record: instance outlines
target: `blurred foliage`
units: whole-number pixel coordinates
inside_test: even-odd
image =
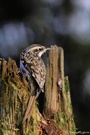
[[[84,24],[81,29],[81,23],[77,21],[78,19],[77,17],[75,21],[73,21],[77,24],[71,27],[70,23],[71,19],[70,17],[74,15],[75,11],[77,11],[79,15],[80,13],[79,11],[83,12],[83,7],[80,7],[80,6],[76,0],[78,6],[74,5],[75,4],[75,0],[71,1],[72,0],[39,0],[37,3],[37,0],[18,0],[14,1],[10,0],[6,1],[7,0],[1,0],[0,3],[0,52],[0,56],[5,58],[10,57],[14,57],[17,61],[18,64],[19,62],[19,57],[22,50],[24,48],[30,44],[34,43],[38,43],[42,44],[46,46],[50,46],[52,44],[56,44],[63,47],[65,52],[65,74],[69,76],[70,83],[71,95],[74,111],[76,125],[79,131],[80,130],[84,131],[89,131],[90,127],[89,119],[88,119],[90,111],[90,106],[89,104],[90,100],[90,96],[87,91],[84,87],[83,81],[84,81],[86,73],[90,68],[90,42],[87,43],[87,38],[90,35],[86,34],[82,31]],[[76,32],[79,27],[80,27],[81,32],[79,36],[74,33],[75,31],[72,31],[72,29],[76,30]],[[84,35],[85,34],[86,38],[84,40]],[[9,25],[7,24],[13,24],[11,25],[7,26]],[[80,0],[79,0],[79,4],[80,4]],[[9,27],[9,29],[6,28]],[[83,0],[82,3],[84,2]],[[19,24],[18,26],[16,25]],[[81,42],[84,41],[86,42]]]

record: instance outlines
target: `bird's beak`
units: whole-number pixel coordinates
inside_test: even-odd
[[[40,57],[48,50],[50,50],[50,48],[47,48],[45,49],[41,52],[40,52],[38,56]]]
[[[50,48],[46,48],[46,51],[52,49]]]

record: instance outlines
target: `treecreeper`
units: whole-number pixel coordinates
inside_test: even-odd
[[[39,92],[44,92],[44,87],[46,75],[46,68],[44,62],[41,57],[47,50],[50,50],[50,48],[46,48],[46,47],[39,44],[34,44],[29,46],[23,50],[20,56],[20,68],[24,76],[26,76],[30,83],[31,88],[31,92],[28,104],[23,120],[22,124],[24,125],[24,124],[28,122],[32,113],[33,106],[35,102],[35,101],[39,95],[41,93]]]

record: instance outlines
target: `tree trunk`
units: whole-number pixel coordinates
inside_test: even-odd
[[[45,87],[44,102],[43,107],[41,112],[39,108],[42,106],[42,103],[37,100],[34,107],[33,108],[33,112],[29,122],[25,127],[25,135],[46,135],[44,134],[51,135],[75,135],[75,126],[73,114],[73,110],[71,104],[70,91],[68,77],[64,77],[64,53],[63,49],[59,47],[59,48],[55,45],[53,45],[48,55],[45,60],[46,60],[46,64],[47,72]],[[0,59],[0,135],[22,135],[22,122],[28,103],[30,95],[30,88],[29,84],[26,80],[25,77],[20,74],[19,73],[19,69],[16,64],[15,61],[10,58],[7,61],[3,59]]]

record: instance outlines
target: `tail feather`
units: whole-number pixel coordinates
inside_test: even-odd
[[[29,100],[28,105],[26,110],[25,115],[23,119],[23,124],[27,123],[30,119],[30,117],[32,114],[33,107],[35,103],[35,101],[38,97],[41,91],[38,91],[36,95],[31,94]]]
[[[30,119],[30,115],[31,117],[33,107],[35,102],[36,97],[34,96],[30,96],[29,102],[26,110],[25,115],[23,119],[23,124],[29,121]]]

